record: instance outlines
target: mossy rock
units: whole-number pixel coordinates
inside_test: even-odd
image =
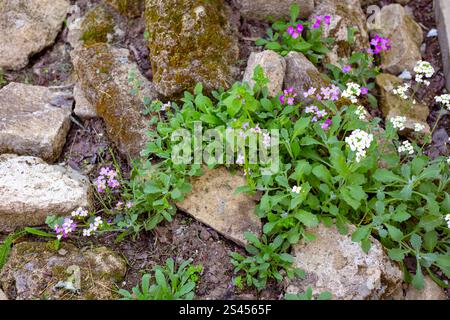
[[[146,13],[147,29],[150,33],[149,44],[154,78],[153,80],[161,94],[170,97],[178,95],[185,90],[191,90],[197,82],[201,82],[207,90],[213,90],[222,87],[228,88],[233,82],[232,73],[232,67],[237,61],[239,52],[236,31],[231,27],[228,16],[229,8],[220,0],[146,0]]]
[[[126,262],[117,254],[104,247],[99,247],[82,250],[68,243],[63,243],[60,249],[56,250],[48,243],[38,242],[23,242],[14,246],[9,259],[2,271],[0,279],[0,285],[10,297],[20,300],[28,299],[77,300],[105,300],[117,298],[115,284],[123,281],[126,271]],[[58,283],[68,282],[72,283],[77,292],[59,288]]]
[[[128,17],[133,18],[141,16],[144,10],[144,4],[145,6],[144,0],[106,0],[106,3],[110,5],[115,9],[121,14]]]
[[[142,98],[147,97],[152,101],[159,97],[152,83],[140,74],[137,65],[129,60],[129,50],[112,47],[107,44],[97,44],[87,47],[80,47],[72,52],[72,58],[76,74],[82,91],[87,100],[96,108],[97,115],[105,121],[108,137],[117,144],[119,151],[134,158],[138,156],[148,140],[147,132],[150,128],[148,126],[149,116],[143,116],[144,106]],[[140,93],[134,96],[131,92],[132,86],[129,82],[129,72],[136,72],[137,81],[141,84]]]
[[[106,43],[108,40],[108,34],[113,32],[115,24],[114,17],[104,5],[98,5],[89,11],[85,16],[81,24],[81,40],[85,42],[83,43],[88,46],[97,43]]]

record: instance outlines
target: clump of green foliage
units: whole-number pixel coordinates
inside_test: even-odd
[[[191,261],[184,261],[177,269],[173,259],[169,258],[164,267],[160,266],[156,266],[154,269],[154,280],[152,285],[152,278],[150,274],[143,275],[141,282],[141,286],[138,285],[132,289],[131,293],[123,289],[118,292],[123,296],[122,300],[192,300],[195,295],[195,289],[196,285],[199,280],[199,275],[202,271],[201,265],[195,266],[190,265]]]

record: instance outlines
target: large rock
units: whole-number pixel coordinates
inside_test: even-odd
[[[391,44],[392,48],[388,51],[382,53],[382,61],[383,69],[388,72],[397,75],[406,70],[413,72],[414,67],[421,58],[420,46],[423,40],[423,32],[421,28],[415,21],[412,15],[405,10],[400,4],[392,4],[383,7],[376,17],[381,23],[378,25],[375,24],[376,29],[375,31],[391,39]]]
[[[114,31],[114,26],[115,24],[114,17],[107,7],[103,5],[98,5],[89,11],[82,19],[80,27],[81,36],[80,40],[82,40],[85,45],[91,45],[97,43],[104,43],[108,42],[108,35]]]
[[[310,19],[314,24],[316,16],[323,16],[327,15],[331,17],[330,25],[323,24],[323,36],[332,38],[334,41],[330,52],[326,54],[325,62],[338,65],[340,59],[346,59],[350,57],[352,53],[367,50],[369,46],[369,40],[366,22],[366,17],[358,0],[322,0],[316,7]],[[348,43],[348,31],[350,27],[356,28],[353,45]]]
[[[193,189],[183,202],[177,204],[178,208],[191,215],[199,221],[211,227],[229,239],[240,245],[245,245],[247,241],[244,236],[244,231],[250,231],[257,235],[261,233],[262,223],[255,213],[255,200],[245,194],[234,194],[237,188],[246,184],[245,178],[240,175],[231,175],[224,167],[212,170],[207,170],[203,176],[196,178],[192,181]]]
[[[373,4],[377,4],[381,1],[377,0],[360,0],[362,6],[373,5]],[[395,0],[392,2],[400,3],[398,4],[404,5],[408,4],[411,0]]]
[[[8,261],[1,273],[0,284],[8,294],[18,300],[50,299],[55,300],[107,300],[117,298],[116,285],[123,281],[126,271],[126,262],[117,254],[104,247],[97,247],[81,250],[70,244],[63,243],[59,250],[53,250],[44,242],[22,242],[13,247]]]
[[[0,289],[0,301],[4,301],[8,300],[8,299],[5,293]]]
[[[53,43],[61,28],[70,6],[69,2],[65,0],[41,0],[37,1],[23,0],[1,0],[0,5],[0,68],[17,70],[26,66],[31,55],[39,52]]]
[[[233,82],[232,67],[237,61],[239,52],[236,32],[229,23],[229,8],[220,0],[205,1],[201,0],[176,0],[172,1],[160,0],[146,0],[147,29],[150,34],[149,43],[154,80],[159,92],[166,96],[174,96],[192,88],[200,81],[208,91],[222,87],[229,87]]]
[[[446,0],[437,0],[434,2],[435,6],[435,14],[438,26],[438,33],[441,52],[444,68],[444,72],[446,79],[446,87],[450,92],[450,2]]]
[[[45,87],[21,84],[19,83],[10,83],[0,91],[0,153],[15,153],[21,155],[31,155],[40,157],[47,161],[55,161],[60,155],[63,147],[66,141],[66,137],[70,127],[70,118],[71,110],[58,105],[59,98],[57,97],[62,93],[54,92]]]
[[[319,88],[328,86],[328,83],[322,78],[321,74],[318,70],[302,53],[296,52],[291,52],[285,57],[286,65],[286,73],[284,83],[284,87],[287,88],[294,87],[295,91],[301,93],[307,91],[310,87]],[[299,98],[302,99],[302,95],[300,93]]]
[[[268,86],[269,96],[274,97],[282,91],[284,78],[286,70],[286,63],[283,58],[279,54],[271,50],[267,50],[260,53],[252,53],[249,58],[247,66],[243,79],[244,82],[248,82],[252,87],[254,84],[254,80],[252,80],[256,66],[260,65],[263,68],[265,75],[269,80]]]
[[[352,241],[350,235],[341,235],[334,225],[331,229],[321,225],[310,231],[315,234],[316,239],[310,242],[301,242],[293,247],[294,266],[304,270],[306,274],[305,280],[294,279],[287,289],[288,293],[304,292],[310,285],[316,293],[327,291],[332,293],[334,300],[357,300],[378,299],[390,296],[402,285],[402,272],[389,258],[385,253],[380,243],[372,238],[372,247],[368,254],[364,253],[359,244]],[[350,227],[350,232],[354,231],[355,227]]]
[[[249,19],[260,20],[267,20],[268,18],[279,19],[286,18],[284,19],[289,19],[290,7],[294,4],[298,4],[300,8],[300,18],[307,18],[312,12],[314,8],[314,0],[237,0],[236,2],[238,5],[242,16]]]
[[[153,84],[141,75],[137,65],[129,60],[129,50],[112,47],[106,44],[97,44],[89,47],[79,47],[72,52],[74,68],[84,96],[96,109],[97,115],[105,120],[108,135],[118,146],[120,151],[133,157],[139,156],[140,151],[144,148],[147,138],[148,122],[149,118],[143,115],[144,105],[141,98],[145,96],[153,100],[159,97],[155,90]],[[134,72],[136,76],[135,82],[141,84],[140,91],[136,96],[130,92],[133,87],[129,82],[130,72]]]
[[[429,107],[420,103],[412,104],[409,100],[405,100],[394,94],[392,90],[404,83],[401,79],[395,76],[381,72],[376,78],[376,83],[380,90],[380,108],[386,119],[398,116],[406,116],[405,129],[400,132],[410,135],[414,132],[415,124],[418,123],[425,127],[418,135],[422,136],[425,134],[429,134],[431,130],[427,122],[427,118],[429,114]]]
[[[49,165],[38,158],[25,156],[21,157],[9,154],[0,155],[0,209],[0,231],[18,227],[38,225],[44,225],[47,215],[69,215],[75,209],[79,207],[91,207],[92,201],[92,194],[88,179],[70,168],[54,165]]]
[[[106,0],[106,4],[107,3],[113,7],[119,12],[122,14],[131,18],[137,17],[141,16],[144,11],[145,0]]]

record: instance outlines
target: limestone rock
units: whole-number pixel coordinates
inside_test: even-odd
[[[375,5],[379,3],[379,0],[360,0],[361,4],[361,6],[374,5],[375,3]],[[393,1],[402,5],[404,5],[408,4],[411,0],[395,0]]]
[[[96,109],[96,114],[105,121],[109,138],[117,144],[121,152],[136,157],[144,147],[147,139],[148,122],[149,118],[143,115],[144,107],[141,97],[147,97],[151,100],[157,99],[158,95],[153,85],[144,77],[140,73],[137,65],[129,60],[129,51],[125,49],[114,48],[106,44],[97,44],[89,47],[79,47],[72,52],[72,59],[77,77],[84,96]],[[142,84],[139,95],[134,95],[130,92],[133,87],[129,82],[130,71],[136,74],[136,81]]]
[[[205,1],[201,0],[177,0],[173,1],[159,0],[146,0],[146,9],[147,29],[150,33],[149,44],[151,53],[150,58],[152,63],[154,82],[159,92],[168,97],[179,95],[185,90],[192,89],[200,81],[208,91],[221,87],[228,88],[233,82],[232,67],[237,61],[239,52],[236,32],[229,23],[229,10],[222,0]]]
[[[256,216],[255,211],[256,202],[252,198],[244,194],[234,194],[237,188],[246,184],[245,178],[240,175],[232,175],[224,168],[218,168],[213,170],[207,170],[203,176],[196,178],[192,181],[193,189],[183,202],[177,204],[178,208],[191,215],[199,221],[211,227],[229,239],[240,245],[245,245],[247,241],[244,236],[244,231],[250,231],[257,235],[261,233],[262,225],[260,219]]]
[[[363,253],[360,244],[352,242],[351,234],[356,228],[350,227],[350,234],[346,235],[341,235],[334,226],[330,228],[321,225],[310,231],[315,234],[316,239],[310,242],[301,242],[293,247],[294,266],[306,271],[305,279],[294,279],[287,289],[288,293],[304,292],[308,286],[312,287],[315,293],[326,291],[331,292],[335,300],[356,300],[379,299],[392,294],[402,285],[402,272],[389,258],[384,252],[380,243],[372,238],[372,247],[368,254]]]
[[[107,300],[117,298],[115,285],[124,279],[126,271],[126,262],[117,254],[104,247],[89,248],[83,251],[70,244],[63,243],[59,251],[53,250],[44,242],[22,242],[13,247],[8,261],[1,273],[0,284],[7,293],[19,300],[45,299],[58,300]],[[67,288],[72,287],[72,291],[61,287],[65,284]],[[64,256],[60,253],[64,251]]]
[[[53,43],[59,32],[69,9],[70,4],[65,0],[41,0],[37,1],[21,0],[2,0],[0,4],[0,68],[17,70],[26,66],[31,55],[39,52]]]
[[[429,276],[425,276],[425,286],[423,290],[418,290],[410,286],[406,292],[405,300],[448,300],[448,296],[444,293],[444,289],[437,285]]]
[[[446,0],[437,0],[434,2],[435,6],[435,15],[437,20],[438,28],[438,34],[441,51],[442,58],[444,67],[444,72],[446,79],[446,87],[450,92],[450,2]]]
[[[8,299],[5,293],[0,289],[0,301],[4,301],[8,300]]]
[[[74,88],[74,95],[75,103],[74,114],[78,116],[80,118],[84,120],[93,118],[97,117],[96,109],[95,108],[86,98],[82,90],[79,85],[80,84],[76,84]]]
[[[47,161],[55,161],[60,155],[63,147],[66,141],[66,137],[70,127],[70,118],[71,110],[61,107],[58,103],[58,93],[54,93],[45,87],[29,85],[17,83],[10,83],[0,91],[0,153],[15,153],[21,155],[31,155],[40,157]]]
[[[254,85],[254,81],[252,80],[255,68],[258,64],[263,68],[265,75],[269,80],[268,87],[270,97],[274,97],[282,91],[285,72],[286,70],[286,63],[282,57],[277,53],[271,50],[267,50],[260,53],[252,53],[249,58],[247,66],[243,79],[244,82],[248,82],[252,86]]]
[[[382,61],[383,69],[388,72],[397,75],[406,70],[412,73],[417,61],[421,60],[421,56],[420,47],[423,40],[423,33],[421,28],[415,21],[412,15],[407,12],[400,4],[392,4],[383,7],[375,19],[379,19],[380,23],[375,31],[391,39],[391,44],[392,48],[388,51],[382,53]]]
[[[116,9],[118,12],[131,18],[138,17],[140,17],[144,11],[144,0],[106,0],[106,4],[107,3]]]
[[[401,79],[395,76],[381,72],[376,79],[376,83],[380,90],[380,108],[386,119],[389,119],[396,116],[405,116],[407,120],[405,124],[405,130],[401,132],[411,136],[414,131],[415,124],[418,123],[426,127],[419,135],[430,134],[431,130],[427,122],[427,118],[429,114],[429,110],[427,106],[419,103],[415,104],[410,103],[408,100],[404,100],[392,93],[392,90],[403,83]]]
[[[290,8],[292,4],[298,4],[300,8],[300,18],[307,18],[312,12],[314,8],[314,0],[237,0],[238,5],[242,16],[248,19],[261,20],[265,21],[271,17],[275,19],[280,19],[284,18],[289,19]]]
[[[311,86],[312,87],[318,88],[327,86],[328,84],[322,77],[320,72],[318,70],[302,53],[296,52],[291,52],[285,57],[286,65],[286,73],[284,83],[284,87],[287,88],[294,87],[295,91],[301,93],[308,90]]]
[[[350,57],[353,52],[359,52],[369,49],[369,40],[366,22],[366,17],[358,0],[322,0],[316,7],[310,19],[314,22],[316,16],[322,16],[327,15],[331,17],[330,25],[323,25],[323,37],[332,37],[334,41],[330,52],[326,54],[325,62],[338,65],[340,59],[346,59]],[[356,28],[355,36],[355,40],[353,44],[348,44],[348,31],[349,27]]]
[[[0,156],[0,199],[0,231],[17,227],[43,225],[48,215],[68,215],[79,207],[91,208],[92,200],[92,192],[88,179],[72,169],[56,165],[49,165],[40,159],[33,157],[5,154]]]

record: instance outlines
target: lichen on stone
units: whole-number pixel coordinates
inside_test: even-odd
[[[98,5],[87,13],[83,20],[81,26],[81,30],[82,34],[80,40],[84,41],[84,45],[91,45],[97,43],[106,43],[108,40],[108,34],[114,31],[114,18],[112,14],[108,10],[108,9],[101,5]]]

